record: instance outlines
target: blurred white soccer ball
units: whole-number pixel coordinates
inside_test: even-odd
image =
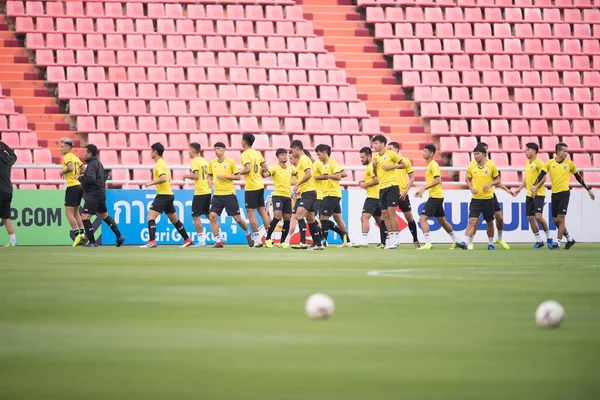
[[[544,302],[540,304],[536,310],[535,317],[537,325],[544,328],[555,328],[560,326],[563,321],[565,317],[565,310],[559,303],[555,301],[550,300]]]
[[[307,316],[312,319],[324,319],[329,317],[333,314],[334,310],[334,303],[331,297],[325,294],[321,293],[315,293],[308,298],[305,305],[305,311]]]

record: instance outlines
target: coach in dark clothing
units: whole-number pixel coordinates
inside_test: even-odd
[[[104,167],[97,158],[98,150],[96,146],[92,144],[88,144],[85,149],[86,150],[83,156],[87,163],[84,173],[77,178],[82,184],[84,194],[83,196],[85,202],[83,208],[82,219],[88,240],[89,240],[88,247],[97,247],[94,235],[94,229],[91,220],[92,215],[98,214],[114,233],[117,239],[116,247],[120,247],[124,242],[126,238],[122,236],[113,218],[108,215],[106,204],[106,199]]]
[[[6,247],[13,247],[17,246],[16,237],[13,223],[10,219],[11,209],[11,205],[13,190],[11,179],[11,173],[12,167],[17,160],[17,157],[13,150],[3,142],[0,140],[0,218],[5,226],[8,234],[10,242]]]

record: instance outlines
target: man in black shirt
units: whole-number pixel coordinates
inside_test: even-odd
[[[17,159],[17,157],[13,150],[4,143],[5,142],[0,141],[0,218],[5,226],[8,234],[10,243],[4,247],[14,247],[18,246],[15,234],[14,226],[10,218],[11,205],[13,189],[11,179],[11,170]]]
[[[104,167],[97,158],[98,150],[96,146],[92,144],[88,144],[85,148],[84,158],[87,163],[82,176],[81,174],[77,178],[82,184],[85,202],[83,208],[82,218],[86,234],[89,241],[87,247],[98,247],[95,240],[94,233],[94,229],[91,220],[92,215],[98,214],[116,235],[117,241],[116,247],[120,247],[125,241],[126,237],[122,236],[113,218],[108,215],[106,204],[106,200]]]

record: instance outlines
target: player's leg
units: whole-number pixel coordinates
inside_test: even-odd
[[[206,246],[206,242],[203,227],[201,221],[201,216],[209,214],[210,202],[210,194],[206,195],[194,195],[192,203],[192,217],[194,225],[198,238],[198,243],[195,245],[198,247],[202,247]]]
[[[420,226],[425,239],[425,246],[419,247],[419,249],[427,250],[428,249],[432,248],[432,245],[430,237],[430,229],[428,221],[430,217],[428,216],[430,215],[425,214],[425,209],[423,209],[423,211],[419,219]]]
[[[183,239],[183,243],[181,247],[183,248],[188,247],[194,243],[190,238],[183,224],[179,219],[175,209],[173,201],[174,201],[174,196],[170,196],[171,200],[166,206],[164,211],[170,221],[179,233]]]
[[[14,226],[11,219],[9,218],[2,218],[2,221],[6,229],[7,233],[9,237],[9,244],[4,247],[15,247],[18,245],[16,240],[16,236]]]
[[[94,232],[94,228],[91,219],[92,215],[96,215],[98,209],[99,201],[89,199],[85,201],[84,207],[84,211],[82,215],[82,222],[85,230],[85,234],[88,241],[88,243],[84,246],[92,248],[98,247],[96,243]],[[73,247],[77,246],[74,242]]]
[[[273,246],[271,237],[274,231],[282,218],[284,205],[284,198],[278,196],[274,196],[272,200],[273,208],[273,219],[271,220],[267,231],[265,244],[267,248],[272,248]]]
[[[279,245],[280,248],[286,248],[287,246],[286,240],[288,235],[290,231],[291,223],[291,221],[293,221],[291,210],[291,200],[290,198],[289,204],[289,208],[287,214],[285,211],[283,214],[283,224],[281,232],[281,237]],[[295,226],[294,224],[294,228],[295,230]]]
[[[413,243],[416,248],[420,247],[417,230],[417,226],[413,216],[412,210],[407,210],[409,211],[403,211],[405,217],[407,221],[408,227],[413,239]]]
[[[160,214],[159,212],[152,209],[148,211],[147,220],[148,231],[149,237],[149,241],[146,245],[141,247],[156,247],[156,219]]]
[[[246,236],[249,247],[254,247],[254,241],[252,235],[248,229],[248,225],[245,220],[241,217],[240,212],[239,204],[236,195],[231,195],[223,196],[225,209],[228,215],[233,217],[234,221],[241,227],[244,232]]]
[[[356,247],[368,247],[368,234],[370,230],[370,220],[372,216],[374,217],[375,210],[379,210],[378,204],[378,200],[370,198],[367,198],[364,203],[361,216],[361,226],[362,238],[361,242]],[[375,218],[376,222],[381,219],[380,215],[379,218]]]
[[[220,215],[213,211],[212,206],[209,215],[210,226],[214,239],[215,237],[215,243],[214,248],[222,248],[223,246],[222,241],[219,230],[218,217]]]
[[[271,224],[271,219],[269,215],[265,206],[263,205],[257,209],[257,211],[260,216],[263,223],[264,228],[267,229]],[[261,240],[260,235],[258,238],[259,242]]]
[[[9,237],[9,243],[4,247],[14,247],[18,246],[15,232],[14,225],[10,219],[11,209],[12,194],[6,193],[0,193],[0,217]]]
[[[544,197],[536,197],[533,201],[534,206],[535,218],[544,232],[546,236],[546,240],[548,247],[553,247],[553,241],[550,234],[548,223],[543,216],[543,211],[545,199]]]
[[[482,203],[484,220],[486,221],[486,230],[488,238],[488,250],[494,250],[494,221],[496,213],[494,209],[494,198],[489,200],[484,200]],[[501,246],[505,249],[509,249],[507,247]]]
[[[115,235],[116,239],[116,247],[122,246],[126,239],[126,237],[122,235],[116,223],[113,218],[109,216],[105,201],[101,201],[98,206],[97,212],[102,221],[106,223]]]
[[[71,228],[70,233],[71,240],[75,240],[80,233],[78,226],[78,222],[76,218],[75,217],[74,208],[76,207],[70,206],[65,206],[65,215]]]
[[[535,217],[536,213],[534,207],[533,197],[526,196],[526,216],[528,220],[530,227],[535,239],[534,248],[540,248],[544,246],[539,233],[539,229],[538,224]]]
[[[312,248],[315,250],[323,250],[321,239],[321,231],[314,211],[308,211],[306,218],[309,230],[310,231],[314,247]]]
[[[306,229],[307,227],[305,219],[308,212],[304,205],[306,202],[303,198],[297,199],[296,207],[295,218],[297,222],[298,228],[300,232],[300,243],[293,248],[306,248]]]

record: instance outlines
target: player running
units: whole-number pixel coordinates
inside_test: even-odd
[[[211,197],[211,191],[208,180],[208,164],[207,160],[200,156],[201,146],[198,142],[192,142],[189,146],[189,155],[190,159],[191,173],[184,175],[182,180],[189,179],[194,181],[195,188],[192,203],[192,216],[194,224],[198,237],[198,243],[193,247],[206,247],[206,240],[200,216],[204,215],[208,220],[210,211]]]
[[[94,234],[94,228],[91,221],[91,217],[98,214],[101,219],[105,222],[116,236],[116,247],[122,246],[126,239],[120,232],[113,218],[109,216],[106,204],[106,196],[104,167],[98,159],[98,150],[96,146],[92,144],[88,144],[85,148],[83,156],[87,163],[87,166],[82,166],[81,170],[82,174],[74,176],[81,184],[83,191],[84,204],[83,208],[82,219],[88,242],[84,247],[98,248]]]
[[[568,155],[568,147],[565,143],[561,142],[555,146],[555,157],[546,162],[543,169],[534,182],[531,192],[531,197],[535,199],[537,196],[537,191],[544,183],[543,179],[549,172],[552,185],[552,195],[551,199],[553,220],[558,229],[557,240],[551,248],[559,251],[563,236],[567,241],[565,248],[567,250],[571,248],[576,242],[569,234],[566,227],[566,216],[568,208],[570,196],[570,174],[572,173],[576,179],[588,192],[590,198],[595,201],[595,196],[591,189],[586,185],[578,171],[573,161],[567,159]]]
[[[271,237],[277,225],[283,218],[283,226],[281,232],[281,238],[278,247],[283,248],[289,247],[285,242],[289,232],[292,213],[292,205],[291,194],[293,178],[296,170],[291,166],[287,165],[288,157],[287,150],[280,148],[275,152],[279,163],[266,171],[262,171],[263,178],[272,177],[274,184],[274,190],[272,198],[273,210],[273,218],[270,223],[267,233],[265,246],[268,248],[274,248]]]
[[[413,185],[415,180],[415,176],[411,162],[408,158],[400,156],[398,142],[390,142],[387,147],[387,149],[392,151],[399,155],[406,166],[406,168],[400,168],[396,169],[396,172],[400,195],[398,205],[399,209],[403,212],[407,221],[408,227],[412,235],[415,248],[419,248],[420,244],[418,239],[416,222],[414,220],[409,195],[409,191]]]
[[[448,233],[452,240],[453,244],[450,249],[454,249],[458,247],[464,249],[468,247],[462,243],[458,242],[451,225],[447,221],[445,217],[441,173],[439,165],[434,158],[436,151],[436,147],[431,144],[427,144],[423,151],[423,159],[427,162],[426,179],[426,185],[420,188],[415,195],[417,198],[421,198],[425,191],[429,191],[429,197],[420,215],[420,225],[425,238],[425,245],[417,248],[417,250],[430,250],[433,248],[430,237],[430,228],[427,220],[432,217],[436,218],[444,230]]]
[[[245,206],[250,225],[254,234],[254,247],[262,247],[262,242],[259,231],[258,222],[255,214],[255,210],[259,212],[265,229],[270,226],[270,219],[265,207],[264,192],[264,185],[260,175],[268,169],[264,159],[261,153],[253,149],[252,146],[255,140],[255,136],[249,132],[242,135],[242,146],[244,150],[241,155],[242,169],[239,174],[245,177]]]
[[[397,248],[399,244],[398,231],[398,223],[396,213],[396,207],[398,203],[400,195],[397,178],[395,171],[396,168],[406,168],[406,166],[398,154],[386,149],[387,139],[382,135],[378,135],[372,138],[373,147],[375,151],[373,158],[374,176],[378,176],[380,192],[379,195],[380,206],[382,213],[382,217],[388,230],[388,240],[385,249],[393,249]]]
[[[241,217],[239,205],[235,192],[233,181],[241,178],[237,165],[233,159],[225,156],[226,145],[220,141],[214,144],[214,152],[217,157],[210,161],[208,168],[209,181],[213,181],[214,191],[209,216],[212,232],[216,242],[213,248],[223,248],[222,239],[219,230],[219,225],[217,219],[225,208],[228,215],[233,217],[236,222],[243,230],[246,236],[249,247],[253,247],[254,243],[252,235],[249,231],[246,221]]]
[[[80,174],[80,169],[82,165],[81,160],[76,155],[71,152],[73,147],[73,142],[70,138],[63,137],[61,140],[60,151],[63,156],[62,169],[58,175],[65,178],[65,182],[67,187],[65,193],[65,214],[71,227],[70,236],[74,247],[83,243],[86,238],[84,227],[80,213],[80,207],[83,196],[83,191],[80,182],[74,177]]]
[[[11,148],[0,140],[0,218],[5,227],[6,230],[9,237],[9,243],[3,247],[18,247],[14,226],[11,220],[11,205],[13,193],[13,187],[11,179],[12,166],[17,162],[17,156]]]
[[[368,235],[370,228],[370,218],[373,217],[380,228],[380,244],[376,247],[381,248],[385,247],[386,233],[385,224],[381,217],[382,213],[379,204],[379,193],[378,178],[374,176],[372,160],[372,150],[368,147],[363,147],[360,151],[360,156],[361,162],[366,168],[364,179],[358,182],[360,187],[366,190],[367,197],[364,203],[361,216],[362,238],[360,242],[353,245],[356,247],[368,247]]]
[[[534,183],[537,178],[544,169],[544,162],[538,157],[539,145],[531,142],[526,144],[526,149],[525,153],[527,158],[522,183],[516,190],[517,195],[523,188],[527,188],[526,205],[526,213],[531,229],[534,234],[535,240],[534,248],[541,248],[545,246],[540,236],[538,222],[545,234],[548,248],[551,249],[553,246],[553,241],[550,235],[549,227],[547,222],[543,216],[543,210],[545,202],[546,189],[544,188],[545,177],[539,181],[543,183],[536,192],[533,198],[531,192]]]
[[[166,163],[162,157],[164,150],[164,146],[158,142],[151,145],[151,157],[155,162],[155,166],[153,170],[153,180],[145,183],[144,187],[156,186],[156,195],[148,212],[147,218],[148,224],[149,240],[145,245],[139,246],[142,248],[156,248],[156,219],[164,212],[170,221],[181,235],[184,241],[181,247],[184,248],[193,244],[187,233],[176,212],[174,204],[174,195],[170,183],[170,172]]]

